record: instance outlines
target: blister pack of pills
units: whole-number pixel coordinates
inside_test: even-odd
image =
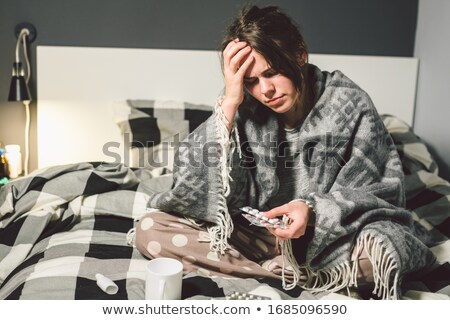
[[[265,296],[257,295],[249,293],[239,292],[240,291],[235,291],[226,297],[228,301],[229,300],[271,300],[271,298]]]
[[[242,214],[246,219],[250,221],[251,224],[261,227],[279,228],[284,229],[287,227],[287,223],[284,221],[278,218],[274,218],[270,219],[264,216],[263,213],[256,209],[247,206],[239,209],[243,211],[246,212]]]

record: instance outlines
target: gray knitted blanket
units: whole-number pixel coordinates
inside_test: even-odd
[[[384,299],[397,298],[399,285],[403,276],[427,267],[434,261],[434,257],[427,247],[413,234],[411,213],[404,208],[405,200],[402,166],[393,142],[368,95],[339,71],[330,74],[310,65],[310,75],[314,84],[315,106],[300,128],[301,152],[294,163],[299,168],[297,193],[295,198],[307,200],[312,203],[315,213],[313,236],[308,243],[305,261],[296,261],[292,254],[290,241],[283,242],[282,247],[287,260],[297,272],[295,280],[299,280],[300,273],[306,274],[308,279],[302,286],[314,291],[330,290],[337,291],[347,286],[357,286],[356,277],[358,266],[349,255],[355,247],[359,253],[364,247],[374,267],[375,288],[374,292]],[[173,184],[169,191],[153,193],[148,206],[171,212],[175,212],[207,223],[213,240],[211,245],[213,250],[224,252],[228,247],[227,239],[233,230],[232,216],[239,213],[238,207],[247,205],[267,211],[267,200],[278,192],[279,184],[276,171],[277,146],[279,125],[276,114],[248,98],[239,109],[239,113],[234,124],[234,133],[230,137],[225,126],[225,120],[220,108],[216,108],[215,114],[193,132],[180,146],[175,158]]]

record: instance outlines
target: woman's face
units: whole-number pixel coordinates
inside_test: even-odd
[[[248,92],[256,99],[275,112],[282,114],[289,113],[289,111],[294,112],[293,106],[295,105],[298,99],[298,93],[292,81],[288,78],[272,69],[264,57],[253,49],[251,53],[254,57],[254,60],[247,70],[244,77],[244,84]]]

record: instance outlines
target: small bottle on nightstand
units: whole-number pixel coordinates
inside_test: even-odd
[[[6,145],[5,148],[6,151],[5,156],[8,166],[8,176],[10,179],[14,179],[21,175],[22,171],[22,156],[20,150],[20,145]]]
[[[0,149],[0,179],[6,178],[7,176],[7,162],[5,156],[5,150],[1,148]]]

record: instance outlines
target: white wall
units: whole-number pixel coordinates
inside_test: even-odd
[[[415,131],[421,138],[431,146],[431,152],[437,157],[441,175],[450,180],[450,0],[419,0],[418,20],[414,56],[420,59],[415,121],[414,125]]]

